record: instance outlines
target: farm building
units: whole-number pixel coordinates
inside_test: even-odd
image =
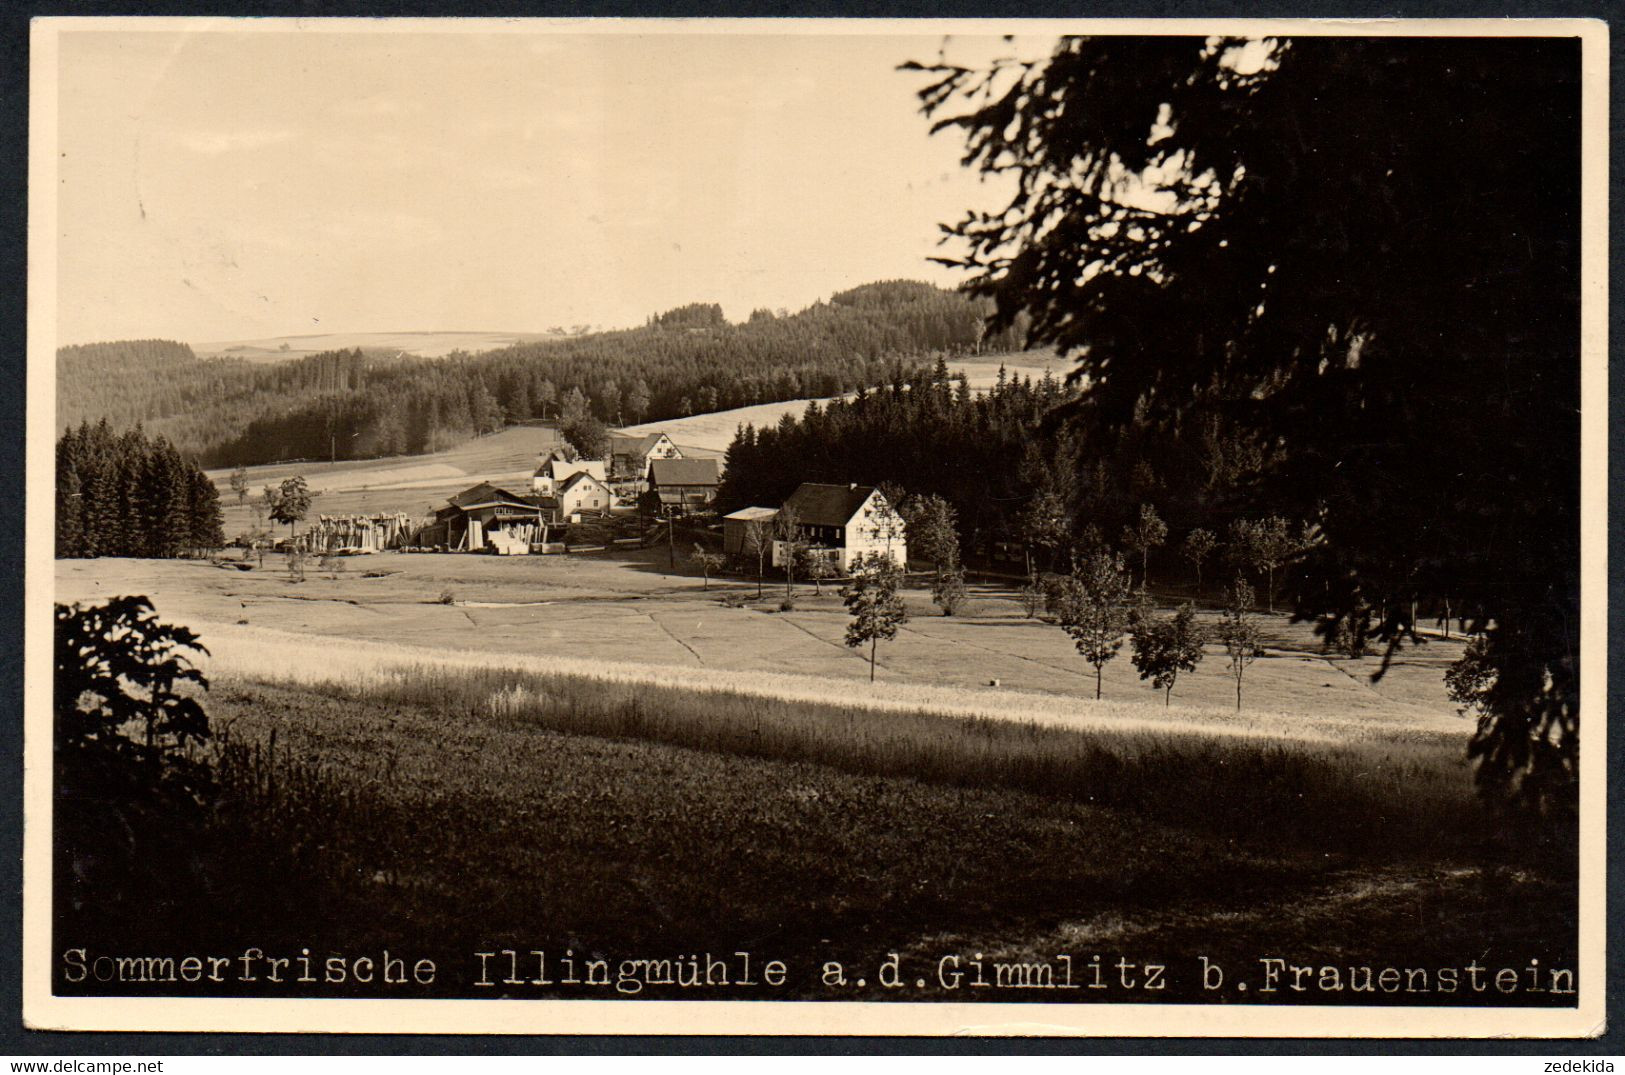
[[[531,493],[541,496],[554,496],[563,483],[578,473],[586,473],[601,483],[607,482],[606,466],[602,460],[589,460],[568,458],[572,453],[562,449],[555,449],[544,457],[532,476]]]
[[[752,555],[746,546],[746,535],[750,523],[760,523],[768,527],[770,535],[772,523],[777,514],[777,509],[762,507],[747,507],[723,517],[723,550],[726,555],[735,556],[743,556]]]
[[[715,500],[720,480],[718,461],[714,458],[657,458],[651,462],[649,470],[650,489],[657,494],[662,510],[679,510],[686,513],[705,509]]]
[[[826,553],[842,573],[848,572],[856,561],[871,553],[883,554],[900,566],[907,566],[907,552],[903,521],[879,490],[869,486],[802,483],[787,500],[783,510],[792,511],[811,551]],[[778,512],[767,508],[748,508],[728,516],[724,523],[724,550],[728,550],[730,519],[742,546],[745,525],[754,519],[777,521]],[[785,542],[774,540],[772,566],[784,566]]]
[[[509,546],[522,539],[528,548],[528,542],[545,540],[541,531],[553,521],[538,497],[519,495],[485,481],[448,499],[447,505],[436,512],[435,521],[418,534],[417,544],[441,546],[458,551],[482,551],[488,547]],[[504,535],[494,543],[489,539],[498,534]]]
[[[650,464],[656,459],[682,459],[682,453],[664,432],[634,435],[612,434],[611,439],[610,473],[612,477],[624,480],[647,481]]]

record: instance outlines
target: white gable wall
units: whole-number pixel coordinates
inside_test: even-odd
[[[840,568],[848,573],[858,560],[872,553],[886,556],[900,567],[906,567],[907,553],[902,521],[883,496],[876,489],[854,514],[845,528],[845,546],[839,552]]]

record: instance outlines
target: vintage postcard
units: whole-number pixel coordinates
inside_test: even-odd
[[[1603,1031],[1607,27],[1590,21],[405,20],[56,17],[34,22],[31,50],[25,1020],[38,1029],[532,1033],[1583,1037]]]

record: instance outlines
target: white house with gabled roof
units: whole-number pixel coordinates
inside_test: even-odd
[[[907,551],[903,520],[879,490],[871,486],[804,483],[786,501],[784,507],[775,513],[774,522],[787,511],[793,512],[804,539],[810,549],[827,553],[842,574],[849,573],[854,565],[866,555],[877,554],[906,569]],[[775,539],[772,564],[782,567],[785,557],[785,541]]]

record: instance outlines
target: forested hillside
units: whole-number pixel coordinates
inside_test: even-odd
[[[974,555],[987,555],[999,541],[1021,544],[1034,553],[1036,567],[1065,567],[1072,554],[1119,541],[1124,528],[1137,523],[1143,505],[1151,505],[1172,529],[1175,540],[1148,551],[1149,560],[1183,576],[1179,540],[1196,527],[1223,535],[1239,516],[1268,508],[1256,485],[1267,457],[1259,445],[1210,400],[1179,426],[1107,423],[1075,391],[1055,379],[1000,379],[991,391],[977,395],[940,365],[908,371],[880,389],[818,406],[764,429],[743,428],[730,447],[717,506],[724,512],[751,505],[780,505],[801,481],[889,485],[914,496],[937,495],[954,507],[959,538]]]
[[[856,287],[792,315],[758,310],[743,324],[729,324],[715,305],[693,304],[653,317],[642,328],[521,344],[475,356],[455,354],[439,359],[386,359],[356,350],[331,352],[272,366],[196,358],[184,344],[145,341],[66,348],[60,353],[58,428],[103,417],[120,427],[141,422],[208,466],[248,464],[295,458],[362,458],[432,451],[513,421],[553,416],[567,396],[577,392],[605,423],[634,423],[777,400],[833,395],[883,381],[903,363],[930,354],[1019,347],[1021,328],[984,336],[985,302],[916,282],[894,281]]]

